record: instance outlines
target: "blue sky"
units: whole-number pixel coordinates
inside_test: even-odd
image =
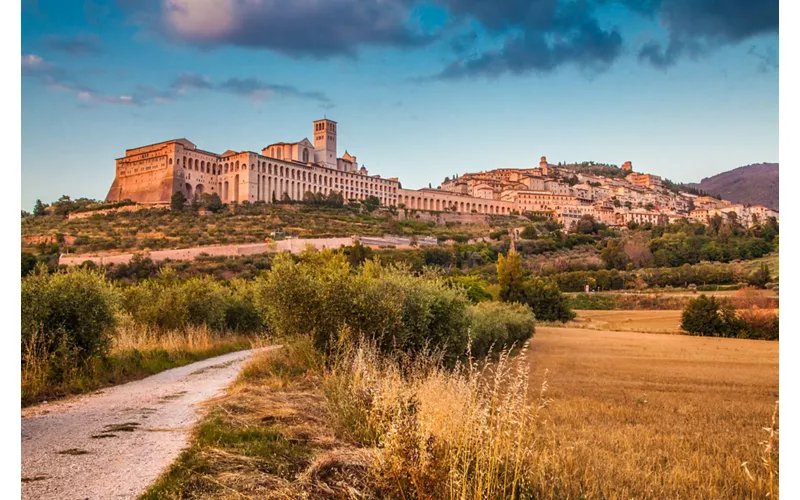
[[[221,153],[228,149],[258,151],[269,143],[310,138],[312,121],[325,115],[338,122],[340,156],[346,149],[374,174],[399,177],[404,187],[436,186],[445,176],[477,170],[536,165],[543,154],[550,162],[591,160],[616,164],[631,160],[635,168],[686,183],[749,163],[778,161],[778,0],[435,0],[74,0],[24,0],[22,11],[22,207],[30,211],[37,197],[48,203],[62,196],[104,198],[114,177],[114,161],[125,149],[184,136],[204,149]]]

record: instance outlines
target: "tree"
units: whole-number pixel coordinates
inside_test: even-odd
[[[504,301],[511,302],[520,302],[524,301],[523,284],[524,271],[522,267],[521,258],[518,252],[511,250],[505,257],[501,254],[498,255],[498,261],[496,266],[498,279],[500,286],[499,298]]]
[[[37,199],[33,209],[33,215],[36,216],[43,216],[47,214],[46,209],[46,205],[42,203],[40,199]]]
[[[591,214],[584,215],[577,221],[574,232],[582,234],[597,234],[599,227],[599,225]]]
[[[338,191],[330,191],[328,195],[327,194],[326,205],[331,207],[338,208],[344,206],[344,199],[342,193]]]
[[[567,297],[563,295],[555,282],[534,277],[525,282],[523,288],[523,302],[527,304],[533,311],[536,319],[542,321],[555,321],[566,322],[575,318],[576,314],[570,308]]]
[[[218,212],[223,209],[223,204],[218,194],[216,193],[209,194],[204,192],[200,197],[199,204],[206,209],[214,213]]]
[[[372,256],[372,248],[363,246],[357,239],[351,247],[345,247],[345,253],[352,268],[356,268],[366,260],[370,259]]]
[[[75,202],[72,201],[70,197],[66,195],[62,195],[56,202],[52,204],[52,210],[55,215],[63,216],[67,216],[71,210],[77,207],[75,206]]]
[[[380,205],[380,199],[374,196],[369,196],[364,202],[364,207],[368,212],[372,212],[377,209]]]
[[[536,239],[538,233],[534,225],[527,225],[520,234],[520,236],[524,239]]]
[[[758,270],[753,273],[749,280],[750,284],[756,286],[760,288],[764,288],[771,279],[771,275],[769,267],[766,262],[762,262]]]
[[[170,206],[173,211],[182,211],[187,201],[185,196],[182,191],[175,191],[171,197]]]
[[[622,270],[626,269],[627,265],[630,260],[624,250],[624,245],[620,240],[614,239],[609,239],[606,244],[606,246],[601,252],[600,257],[605,262],[608,269],[615,269]]]
[[[29,252],[21,252],[21,273],[22,277],[28,275],[35,267],[37,262],[37,258],[33,254]]]
[[[713,297],[708,297],[704,294],[699,297],[690,301],[683,310],[681,324],[681,328],[691,334],[704,336],[725,337],[738,337],[746,330],[746,326],[738,316],[733,305],[729,303],[722,303]]]

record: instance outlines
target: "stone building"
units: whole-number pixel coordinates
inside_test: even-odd
[[[147,204],[168,204],[173,193],[180,191],[188,198],[205,193],[217,193],[224,203],[263,201],[269,203],[287,196],[292,200],[302,200],[306,192],[328,194],[332,191],[341,192],[345,199],[364,199],[370,196],[378,197],[383,206],[397,205],[399,183],[396,178],[383,179],[379,176],[369,176],[363,165],[359,170],[356,157],[346,152],[343,158],[337,158],[336,149],[337,130],[335,121],[325,119],[314,121],[314,144],[306,138],[296,143],[274,143],[262,149],[260,153],[249,151],[236,152],[231,150],[218,154],[203,150],[187,139],[177,139],[127,150],[125,156],[116,160],[116,176],[106,198],[107,202],[126,199]]]

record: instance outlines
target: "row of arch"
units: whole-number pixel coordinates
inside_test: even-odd
[[[493,214],[506,214],[510,213],[511,209],[503,205],[497,205],[489,203],[462,201],[453,202],[448,200],[432,199],[420,196],[410,196],[406,195],[402,197],[405,207],[409,209],[439,211],[452,210],[463,213],[472,213],[470,212]]]
[[[257,175],[255,201],[273,202],[273,200],[280,201],[285,193],[291,200],[302,200],[306,192],[319,193],[328,196],[330,192],[338,190],[309,183],[284,179],[278,177],[263,175]],[[223,202],[235,201],[240,199],[240,178],[237,173],[232,183],[227,180],[212,184],[210,190],[218,193]],[[187,182],[185,188],[187,198],[200,195],[207,191],[203,183],[192,184]],[[394,200],[385,196],[379,198],[382,205],[391,205],[396,204]],[[351,197],[358,198],[364,198],[364,196],[345,190],[342,195],[347,199]]]
[[[326,187],[334,187],[334,176],[324,175],[293,168],[286,166],[259,161],[258,164],[250,164],[250,170],[257,170],[259,174],[275,175],[317,184],[321,184]],[[186,169],[204,173],[209,173],[214,175],[240,171],[247,168],[247,164],[238,160],[219,164],[184,157],[182,162]],[[371,189],[380,193],[396,194],[397,188],[383,183],[366,181],[348,178],[342,178],[337,181],[351,188]],[[181,161],[177,159],[179,166]]]

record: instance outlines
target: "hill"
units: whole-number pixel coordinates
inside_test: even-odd
[[[779,210],[779,165],[775,163],[763,163],[744,166],[703,179],[698,183],[686,184],[689,186],[704,191],[712,195],[719,195],[724,199],[737,203],[757,205],[764,205],[775,210]]]

